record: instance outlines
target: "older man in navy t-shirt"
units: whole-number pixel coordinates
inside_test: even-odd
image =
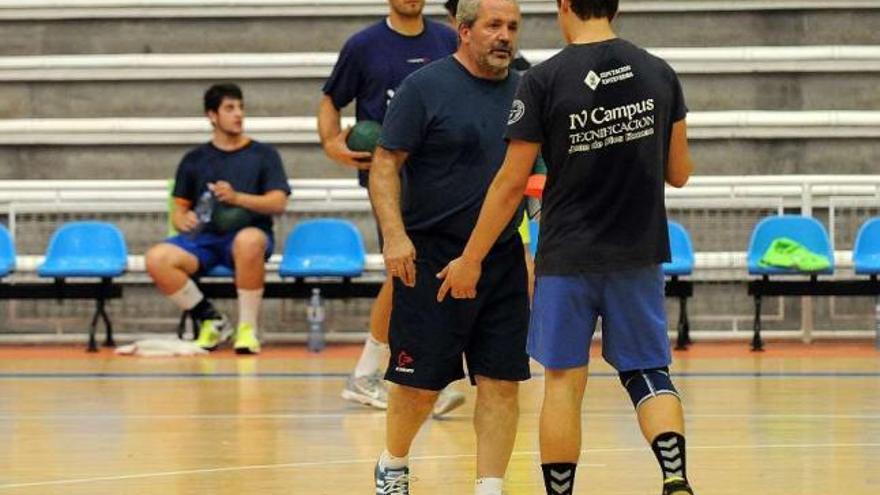
[[[520,76],[508,69],[514,57],[521,14],[514,0],[461,0],[457,13],[461,43],[455,54],[414,73],[403,82],[388,111],[371,173],[370,195],[386,240],[384,255],[388,274],[395,280],[390,332],[392,361],[385,378],[394,383],[389,394],[385,449],[376,465],[376,493],[409,494],[408,454],[415,436],[441,389],[464,376],[463,359],[478,390],[474,418],[477,448],[475,495],[499,495],[516,434],[518,382],[529,378],[529,366],[525,348],[529,310],[527,281],[522,242],[513,224],[508,224],[483,266],[485,283],[480,297],[473,301],[437,300],[440,281],[436,274],[462,250],[479,214],[481,204],[494,174],[502,164],[506,146],[504,138],[509,111]]]

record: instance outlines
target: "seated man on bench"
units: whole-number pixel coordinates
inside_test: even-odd
[[[183,310],[191,312],[199,327],[198,346],[212,351],[231,335],[229,321],[204,296],[191,277],[205,274],[218,265],[234,267],[239,306],[239,321],[236,331],[234,347],[238,354],[256,354],[261,349],[257,335],[258,315],[263,293],[266,260],[273,252],[272,215],[284,213],[290,189],[279,154],[273,147],[253,140],[243,133],[244,105],[241,89],[233,84],[217,84],[208,89],[204,96],[204,108],[213,128],[212,140],[187,153],[178,167],[173,191],[174,205],[170,219],[180,234],[152,247],[146,254],[146,268],[159,290]]]

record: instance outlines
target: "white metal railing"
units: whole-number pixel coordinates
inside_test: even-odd
[[[315,16],[382,15],[387,13],[387,3],[382,0],[135,0],[0,0],[0,19],[8,20],[118,18],[170,18],[243,17]],[[784,10],[872,9],[880,8],[878,0],[702,0],[671,1],[659,0],[629,0],[621,3],[621,12],[656,13],[689,12],[722,12]],[[524,14],[555,14],[557,5],[552,0],[519,0]],[[427,14],[443,14],[442,1],[429,0],[426,9]]]
[[[833,242],[835,235],[834,210],[851,206],[880,207],[880,175],[805,175],[801,176],[695,176],[684,189],[667,188],[667,207],[671,209],[764,209],[780,213],[788,207],[809,215],[816,209],[830,210],[829,232]],[[163,213],[168,209],[168,181],[160,180],[0,180],[0,215],[5,214],[14,236],[16,215],[24,213],[109,212]],[[287,209],[292,212],[370,212],[370,207],[366,190],[360,187],[355,179],[298,179],[290,181],[292,192]],[[738,269],[745,266],[744,258],[736,251],[721,253],[700,253],[697,266],[708,269]],[[842,266],[847,266],[848,258],[842,255]]]
[[[0,57],[0,81],[67,81],[185,79],[195,80],[216,78],[237,79],[268,79],[323,78],[328,77],[337,59],[336,52],[314,52],[310,53],[220,53],[198,54],[123,54],[18,56]],[[648,50],[666,60],[681,74],[775,73],[780,72],[810,73],[821,72],[857,72],[880,71],[880,46],[841,45],[837,46],[801,46],[654,48]],[[523,54],[531,63],[539,63],[558,53],[557,49],[544,50],[524,50]]]
[[[181,117],[177,118],[82,118],[10,119],[0,120],[0,145],[149,145],[199,144],[207,140],[211,129],[207,119],[200,117]],[[688,116],[689,138],[697,140],[706,139],[789,139],[880,138],[880,111],[747,111],[691,112]],[[256,138],[275,144],[319,144],[316,117],[249,117],[246,122],[247,132]],[[345,118],[342,124],[353,125],[353,119]]]
[[[758,176],[693,176],[684,188],[667,188],[667,202],[673,206],[682,201],[693,200],[696,205],[706,205],[705,200],[723,201],[728,207],[738,207],[737,201],[751,199],[780,198],[786,207],[800,205],[809,210],[816,206],[829,207],[832,197],[843,197],[880,200],[880,175],[762,175]],[[0,205],[15,203],[38,203],[50,207],[74,207],[80,203],[101,204],[112,201],[110,208],[121,206],[125,202],[151,202],[165,208],[168,196],[168,180],[0,180]],[[291,203],[306,201],[337,202],[347,200],[368,200],[366,191],[353,179],[293,179],[288,181],[292,190]],[[767,199],[767,204],[774,204]]]

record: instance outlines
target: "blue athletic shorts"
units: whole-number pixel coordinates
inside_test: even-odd
[[[199,268],[196,275],[203,275],[219,264],[234,268],[234,263],[232,253],[233,240],[239,231],[230,233],[220,234],[205,232],[194,235],[186,234],[181,234],[166,239],[165,242],[172,244],[196,256],[199,263]],[[264,231],[267,235],[268,241],[264,257],[268,260],[274,249],[274,242],[273,235]]]
[[[671,357],[664,303],[664,278],[660,265],[622,271],[565,276],[537,276],[528,337],[528,353],[548,369],[562,369],[588,365],[590,345],[598,317],[602,316],[602,335],[603,357],[618,371],[657,368],[670,365]]]

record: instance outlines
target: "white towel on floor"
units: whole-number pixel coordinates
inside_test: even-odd
[[[191,356],[205,354],[209,353],[192,342],[175,339],[146,339],[134,342],[134,343],[116,348],[115,353],[122,355],[132,355],[148,357],[160,357]]]

